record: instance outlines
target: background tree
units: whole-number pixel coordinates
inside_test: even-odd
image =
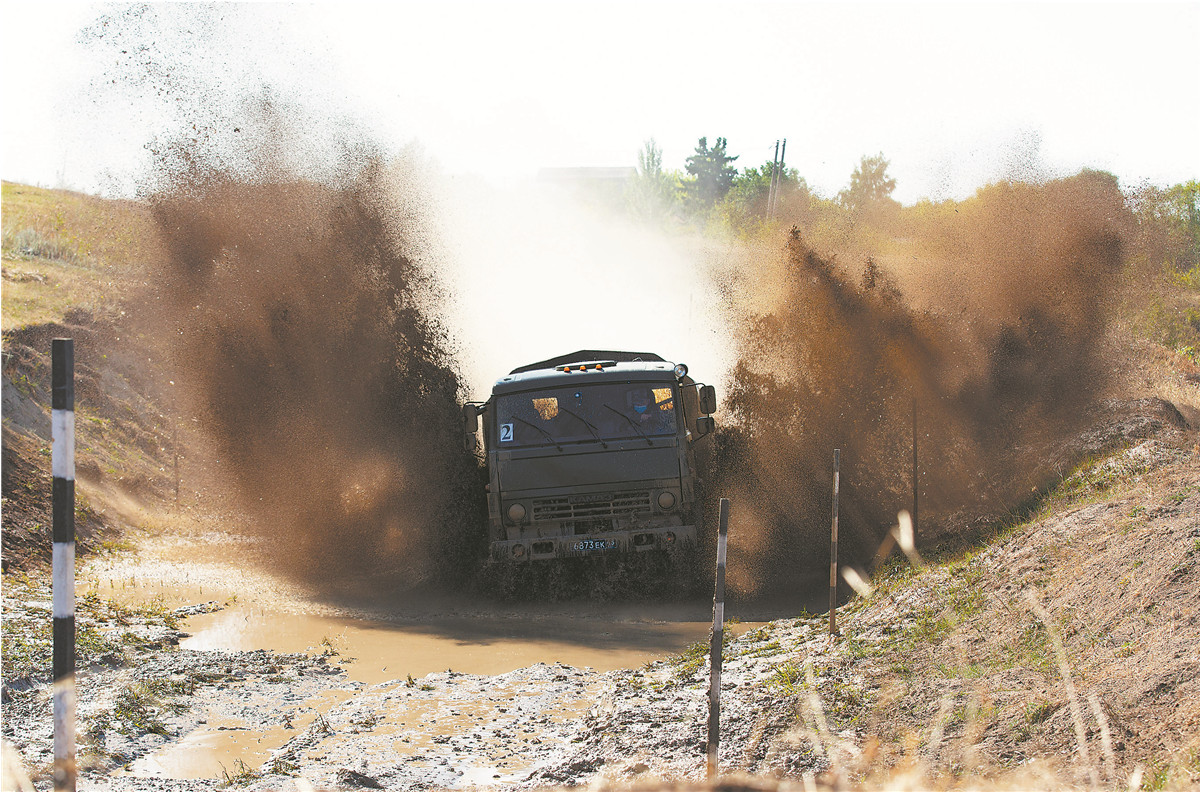
[[[644,143],[643,147],[638,153],[637,175],[630,183],[627,194],[627,204],[630,212],[636,216],[652,219],[662,218],[669,212],[676,199],[678,177],[675,173],[664,171],[662,164],[662,150],[652,137]]]
[[[730,164],[738,158],[726,154],[727,140],[722,137],[717,138],[714,146],[710,150],[706,137],[701,137],[693,155],[686,159],[686,171],[692,178],[684,184],[688,197],[697,208],[708,209],[728,193],[737,174],[737,169]]]
[[[863,156],[859,164],[852,173],[849,185],[838,196],[843,205],[855,213],[896,203],[890,197],[896,186],[896,180],[888,176],[887,171],[890,162],[881,153],[873,157]]]
[[[748,212],[766,213],[774,162],[768,161],[758,168],[748,167],[734,178],[726,200],[735,203]],[[799,176],[797,169],[785,167],[780,174],[779,185],[779,198],[781,204],[796,193],[810,193],[809,188],[804,178]]]
[[[766,231],[771,222],[767,212],[774,161],[768,161],[759,167],[748,167],[734,178],[731,188],[719,205],[721,218],[727,227],[742,234],[753,234]],[[804,178],[800,177],[796,168],[785,168],[780,172],[775,220],[798,223],[806,213],[810,205],[811,192]]]

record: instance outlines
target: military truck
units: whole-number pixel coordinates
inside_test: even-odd
[[[693,444],[714,430],[715,389],[690,379],[686,365],[673,363],[651,353],[584,350],[517,368],[496,382],[488,401],[464,404],[463,413],[468,446],[476,449],[480,423],[488,472],[487,496],[491,563],[516,564],[583,556],[681,550],[697,542],[697,480]]]

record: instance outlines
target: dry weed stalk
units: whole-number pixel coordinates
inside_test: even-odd
[[[1105,758],[1105,777],[1110,780],[1115,778],[1116,761],[1111,739],[1111,735],[1107,720],[1099,699],[1095,693],[1089,693],[1088,698],[1089,706],[1099,726],[1101,735],[1101,742]]]
[[[842,577],[855,592],[859,597],[866,598],[870,596],[873,592],[873,588],[863,574],[853,567],[847,566],[842,569]]]
[[[1045,627],[1052,643],[1058,668],[1063,680],[1074,725],[1080,757],[1087,767],[1092,789],[1099,789],[1099,779],[1097,771],[1091,761],[1079,698],[1072,679],[1064,644],[1049,614],[1039,601],[1033,589],[1028,589],[1025,595],[1030,608]]]
[[[803,730],[795,730],[791,737],[798,742],[805,739],[811,743],[816,753],[826,758],[829,763],[831,782],[834,789],[845,789],[847,777],[845,761],[862,757],[862,751],[851,742],[831,733],[817,690],[815,675],[811,658],[805,658],[805,676],[807,695],[800,699],[800,715],[805,726]],[[807,790],[815,780],[807,773],[804,783]]]
[[[1140,789],[1145,769],[1141,763],[1138,763],[1135,767],[1129,778],[1127,787],[1130,792],[1136,792]]]
[[[926,569],[927,565],[917,550],[915,542],[913,521],[908,511],[903,510],[898,513],[898,524],[891,529],[896,541],[915,568],[922,571]]]
[[[953,696],[947,694],[942,696],[930,739],[929,750],[929,768],[936,766],[936,762],[944,735],[944,727],[953,705]]]

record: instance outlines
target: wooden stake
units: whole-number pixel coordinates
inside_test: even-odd
[[[918,441],[917,408],[917,402],[914,395],[912,406],[912,513],[913,543],[914,547],[918,547],[919,525],[919,496]]]
[[[840,463],[840,449],[835,449],[833,461],[833,483],[831,537],[830,581],[829,604],[829,632],[831,636],[837,635],[836,618],[838,570],[838,518]]]
[[[718,771],[719,725],[720,717],[720,691],[722,658],[727,537],[730,503],[729,499],[721,498],[720,503],[715,585],[714,590],[713,625],[710,643],[710,679],[707,754],[707,775],[709,779],[716,778]]]

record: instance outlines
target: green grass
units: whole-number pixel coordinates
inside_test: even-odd
[[[1171,495],[1167,500],[1173,505],[1180,505],[1192,495],[1200,491],[1200,485],[1191,485]]]
[[[124,662],[127,650],[142,641],[133,632],[121,629],[135,624],[149,624],[178,629],[178,620],[160,599],[144,605],[125,605],[90,592],[76,599],[76,664],[81,668],[106,660]],[[52,660],[52,637],[50,612],[46,608],[28,607],[24,615],[5,616],[3,628],[3,640],[0,644],[4,679],[49,678]],[[47,585],[25,573],[5,574],[4,584],[5,596],[14,600],[31,601],[46,601],[51,595]]]
[[[1031,725],[1039,724],[1045,722],[1064,705],[1057,703],[1042,701],[1034,701],[1026,704],[1024,708],[1024,721]]]
[[[24,260],[41,259],[76,264],[82,261],[78,243],[72,243],[53,233],[44,235],[35,228],[23,227],[19,229],[4,228],[2,238],[2,250],[13,260]]]
[[[51,674],[53,643],[50,617],[47,610],[44,618],[34,619],[5,619],[2,649],[3,673],[5,679],[40,678],[49,679]],[[120,658],[124,655],[125,645],[119,637],[103,633],[92,624],[77,624],[75,644],[77,666],[84,667],[109,656]]]
[[[776,667],[766,682],[767,687],[789,696],[796,695],[804,689],[804,675],[803,670],[795,661],[788,661]]]
[[[952,579],[948,587],[935,587],[929,592],[934,601],[908,614],[901,629],[885,634],[877,641],[864,640],[853,634],[846,634],[845,643],[849,655],[854,659],[892,657],[912,654],[925,647],[940,643],[960,624],[982,611],[986,603],[983,593],[974,586],[982,572],[968,571]]]
[[[768,640],[762,643],[758,643],[748,648],[741,656],[756,658],[771,656],[783,653],[785,650],[778,640]],[[705,651],[707,652],[707,645],[705,645]]]
[[[710,654],[710,641],[699,641],[690,645],[678,654],[668,658],[667,663],[674,668],[674,680],[679,681],[686,681],[704,665]],[[727,650],[729,645],[733,638],[730,630],[722,630],[722,657],[723,661],[729,657]]]
[[[196,682],[190,679],[177,680],[148,680],[125,686],[117,695],[111,708],[93,717],[86,735],[91,743],[99,743],[104,731],[113,730],[133,738],[152,733],[167,736],[171,733],[164,720],[168,713],[180,713],[188,706],[174,698],[194,694]]]

